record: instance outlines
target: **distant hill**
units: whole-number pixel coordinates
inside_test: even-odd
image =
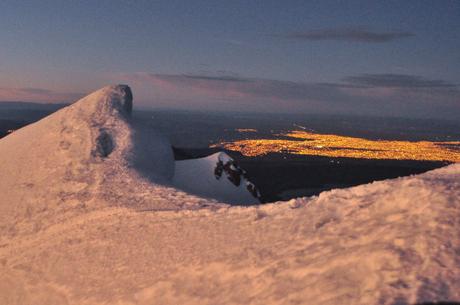
[[[0,110],[15,109],[28,109],[26,110],[35,109],[42,109],[57,110],[64,107],[70,105],[66,103],[39,103],[29,102],[7,101],[0,101]]]
[[[4,101],[0,101],[0,121],[4,120],[13,121],[19,121],[22,123],[19,125],[23,126],[38,120],[60,109],[69,105],[69,104],[60,103],[56,104],[48,103],[45,104],[41,103],[26,102]]]

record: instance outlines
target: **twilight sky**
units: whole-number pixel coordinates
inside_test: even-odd
[[[0,5],[0,101],[70,102],[106,84],[125,83],[132,86],[137,107],[233,111],[329,113],[460,119],[460,1],[423,0],[387,1],[268,1],[171,1],[19,1],[1,0]]]

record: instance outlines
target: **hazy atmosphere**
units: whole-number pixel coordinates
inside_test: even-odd
[[[408,1],[126,1],[82,1],[74,2],[52,1],[7,1],[0,2],[0,101],[71,102],[108,83],[129,83],[136,93],[136,107],[228,111],[348,114],[425,118],[460,119],[460,31],[460,1]]]

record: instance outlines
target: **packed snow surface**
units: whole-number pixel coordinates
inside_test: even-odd
[[[180,191],[168,182],[174,180],[175,166],[167,140],[130,120],[131,92],[128,86],[113,86],[104,88],[34,124],[28,126],[0,140],[0,300],[0,304],[323,304],[410,304],[427,301],[460,301],[460,163],[420,175],[378,182],[351,188],[324,192],[318,196],[259,206],[243,207],[230,206]]]

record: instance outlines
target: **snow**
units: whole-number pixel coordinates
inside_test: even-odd
[[[129,118],[131,95],[128,86],[106,87],[36,123],[0,139],[0,304],[305,304],[411,304],[428,301],[460,301],[460,164],[455,164],[420,175],[382,181],[356,187],[325,192],[315,197],[250,207],[231,206],[183,192],[171,186],[170,181],[186,180],[186,167],[203,170],[197,163],[209,168],[220,155],[174,164],[167,139],[147,130]]]
[[[240,180],[237,185],[231,182],[232,177],[223,169],[222,176],[216,176],[215,172],[218,167],[219,163],[223,166],[229,163],[229,169],[234,172],[240,170],[233,165],[233,160],[225,152],[216,153],[204,158],[180,161],[175,161],[175,173],[173,179],[173,185],[179,188],[203,197],[212,198],[228,203],[239,204],[255,204],[261,202],[249,192],[247,188],[248,181],[241,174],[237,174]]]

